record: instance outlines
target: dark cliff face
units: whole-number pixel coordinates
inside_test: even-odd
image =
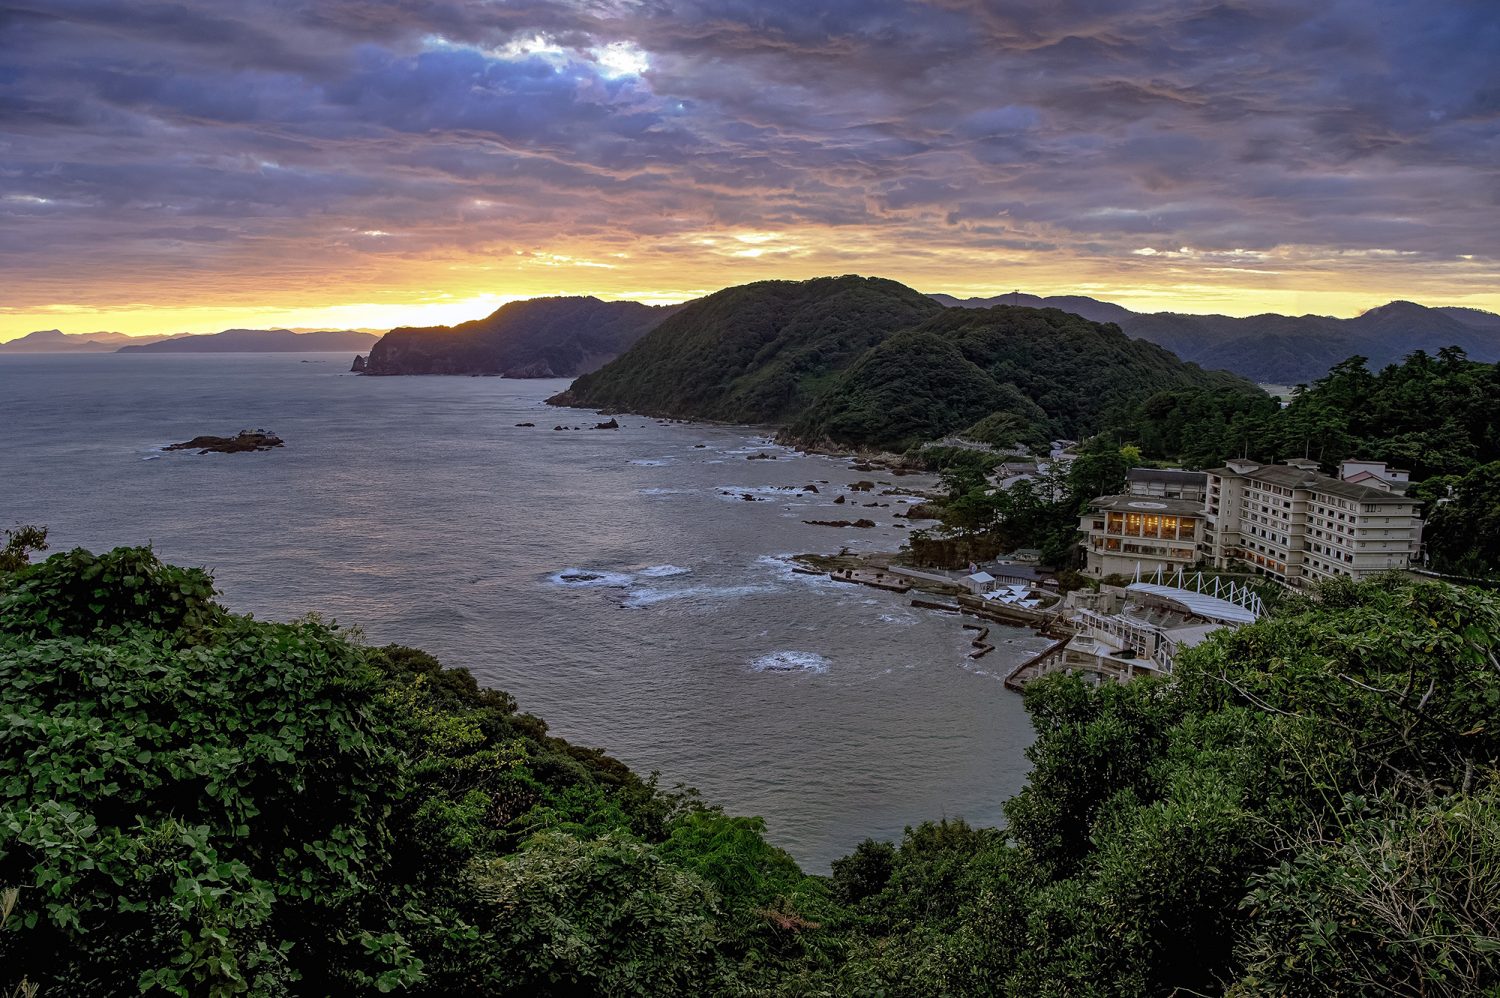
[[[371,350],[363,372],[372,375],[494,375],[518,378],[575,377],[592,371],[617,357],[675,310],[678,306],[649,306],[634,302],[607,302],[591,297],[553,297],[509,303],[487,317],[451,327],[399,328],[388,332]]]

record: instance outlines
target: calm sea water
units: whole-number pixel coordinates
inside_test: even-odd
[[[798,552],[895,548],[904,532],[894,526],[895,497],[852,495],[844,506],[832,500],[860,478],[875,477],[898,489],[924,482],[851,471],[846,462],[773,448],[753,429],[664,423],[626,415],[622,431],[554,431],[554,425],[591,426],[592,414],[548,408],[542,401],[566,383],[474,378],[362,378],[347,374],[348,355],[131,356],[0,357],[0,525],[32,521],[50,526],[54,549],[150,543],[167,560],[211,569],[229,607],[275,620],[315,611],[362,628],[371,642],[417,645],[507,691],[570,741],[603,747],[638,770],[695,787],[733,813],[764,815],[772,838],[818,872],[864,837],[895,838],[905,825],[945,815],[998,824],[1001,802],[1021,787],[1032,730],[1019,701],[999,679],[1011,664],[1046,645],[1026,630],[996,629],[997,652],[973,663],[958,620],[912,608],[905,597],[792,573],[787,557]],[[287,445],[271,453],[221,455],[159,452],[165,443],[258,426],[276,431]],[[878,521],[875,530],[840,530],[801,522],[862,516]]]

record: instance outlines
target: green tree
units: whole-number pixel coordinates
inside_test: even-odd
[[[30,554],[46,550],[47,546],[47,528],[31,525],[20,525],[13,529],[4,530],[4,544],[0,548],[0,573],[8,573],[17,571],[30,564]]]
[[[1428,481],[1420,494],[1427,499],[1424,540],[1434,566],[1440,570],[1474,576],[1492,576],[1500,574],[1500,461],[1477,467],[1462,477],[1450,476]],[[1439,494],[1449,489],[1453,492],[1451,498]]]

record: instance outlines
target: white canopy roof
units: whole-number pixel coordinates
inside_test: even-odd
[[[1137,582],[1127,586],[1127,591],[1145,594],[1176,604],[1183,612],[1209,620],[1230,624],[1251,624],[1257,619],[1257,614],[1245,606],[1192,590],[1151,583]]]

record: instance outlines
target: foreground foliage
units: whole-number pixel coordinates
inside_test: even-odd
[[[1025,698],[1038,732],[1029,786],[1007,805],[1008,832],[943,821],[910,829],[900,844],[864,841],[826,877],[805,876],[754,819],[734,818],[640,778],[606,755],[553,738],[509,698],[411,648],[371,649],[321,619],[269,624],[227,612],[204,573],[164,565],[146,549],[70,551],[0,581],[0,885],[19,888],[0,932],[0,991],[26,980],[48,994],[224,994],[763,995],[1500,995],[1500,662],[1500,598],[1431,582],[1332,583],[1267,620],[1184,654],[1174,679],[1097,687],[1058,676],[1032,684]]]

